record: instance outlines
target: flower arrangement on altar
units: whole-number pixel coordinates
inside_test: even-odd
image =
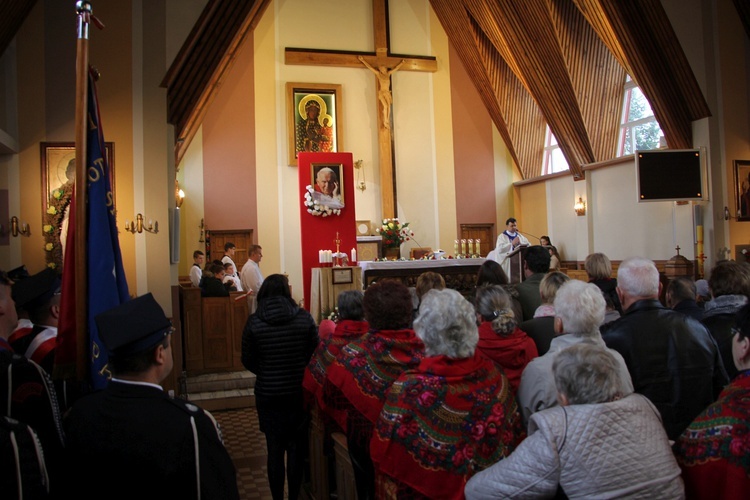
[[[413,238],[414,234],[409,227],[409,223],[407,222],[402,223],[397,219],[384,219],[381,227],[376,229],[376,231],[382,238],[382,245],[386,248],[398,248],[403,243]]]
[[[327,205],[318,203],[315,199],[313,186],[307,184],[304,199],[304,204],[307,209],[307,212],[315,216],[327,217],[334,215],[340,215],[342,209],[338,208],[333,208]]]

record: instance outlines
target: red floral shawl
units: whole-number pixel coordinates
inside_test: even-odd
[[[365,321],[343,320],[337,324],[333,334],[321,340],[305,371],[303,381],[303,387],[306,391],[306,402],[310,405],[317,404],[323,414],[331,418],[344,430],[346,429],[346,412],[327,407],[322,396],[322,389],[328,367],[335,359],[343,346],[358,339],[367,333],[370,325]]]
[[[376,422],[384,401],[386,393],[390,386],[405,370],[417,367],[424,356],[424,345],[411,328],[403,330],[385,330],[375,331],[343,347],[335,361],[329,367],[323,390],[326,404],[340,410],[354,409],[372,424]]]
[[[524,332],[517,327],[510,335],[500,335],[493,330],[491,321],[483,321],[479,327],[479,341],[477,345],[477,351],[500,366],[503,370],[510,383],[513,394],[517,392],[523,370],[529,362],[538,356],[536,345],[533,340]]]
[[[460,359],[437,356],[424,359],[417,369],[406,372],[392,385],[380,415],[370,447],[377,476],[384,475],[405,486],[404,491],[412,490],[412,497],[463,499],[464,484],[476,473],[488,467],[510,454],[525,436],[515,398],[503,373],[493,362],[476,353],[472,358]],[[377,478],[378,487],[389,483]],[[381,494],[389,496],[381,487]]]
[[[687,498],[747,498],[750,491],[750,369],[737,375],[734,379],[721,393],[718,399],[699,415],[681,435],[674,446],[675,455],[682,470]]]

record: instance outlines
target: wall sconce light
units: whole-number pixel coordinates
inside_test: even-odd
[[[354,167],[357,171],[357,183],[356,188],[362,191],[366,190],[365,174],[363,167],[363,161],[364,160],[360,159],[354,162]]]
[[[199,243],[203,243],[205,242],[204,235],[204,231],[205,227],[204,223],[204,219],[201,219],[200,225],[198,226],[200,229],[200,234]]]
[[[24,236],[30,236],[30,229],[28,223],[19,223],[19,220],[17,216],[12,216],[10,221],[11,231],[11,236],[16,237],[20,235]]]
[[[583,198],[579,196],[578,201],[575,202],[574,206],[574,210],[578,216],[582,216],[586,214],[586,203],[581,199]]]
[[[725,206],[724,209],[724,220],[726,221],[730,219],[735,219],[739,220],[739,219],[742,215],[740,210],[737,210],[737,212],[736,217],[732,215],[731,214],[727,206]]]
[[[179,188],[179,184],[177,180],[175,180],[175,198],[176,208],[181,208],[182,205],[185,197],[185,194],[183,190]]]
[[[144,223],[144,219],[142,214],[138,213],[135,221],[125,221],[125,230],[133,234],[137,233],[141,233],[144,231],[149,232],[154,234],[158,233],[158,221],[149,220],[147,227]]]

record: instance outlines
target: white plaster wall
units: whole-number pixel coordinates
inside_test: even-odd
[[[674,202],[656,202],[638,203],[635,168],[633,160],[588,172],[586,177],[590,176],[591,190],[587,210],[591,212],[593,217],[593,250],[604,253],[614,260],[621,260],[631,256],[641,255],[658,260],[667,260],[676,254],[675,247],[678,244],[681,248],[680,254],[692,260],[694,254],[691,205],[675,206]]]
[[[553,245],[555,245],[562,260],[582,260],[587,253],[585,244],[580,250],[579,237],[578,233],[580,224],[586,218],[577,217],[573,210],[573,202],[576,189],[580,186],[585,188],[585,182],[574,183],[571,176],[555,178],[546,182],[548,234]],[[581,195],[585,198],[585,192]]]

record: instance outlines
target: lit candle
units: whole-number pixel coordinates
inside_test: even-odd
[[[351,253],[351,260],[352,262],[356,262],[357,260],[357,252],[355,248],[352,248]]]
[[[459,246],[459,242],[458,240],[454,240],[454,256],[458,254]]]
[[[480,253],[481,252],[480,247],[480,239],[476,239],[475,242],[475,251],[478,256],[481,256]]]
[[[461,239],[461,254],[466,254],[466,239]]]
[[[474,255],[474,241],[473,239],[469,239],[467,240],[468,244],[468,254],[470,255]]]

